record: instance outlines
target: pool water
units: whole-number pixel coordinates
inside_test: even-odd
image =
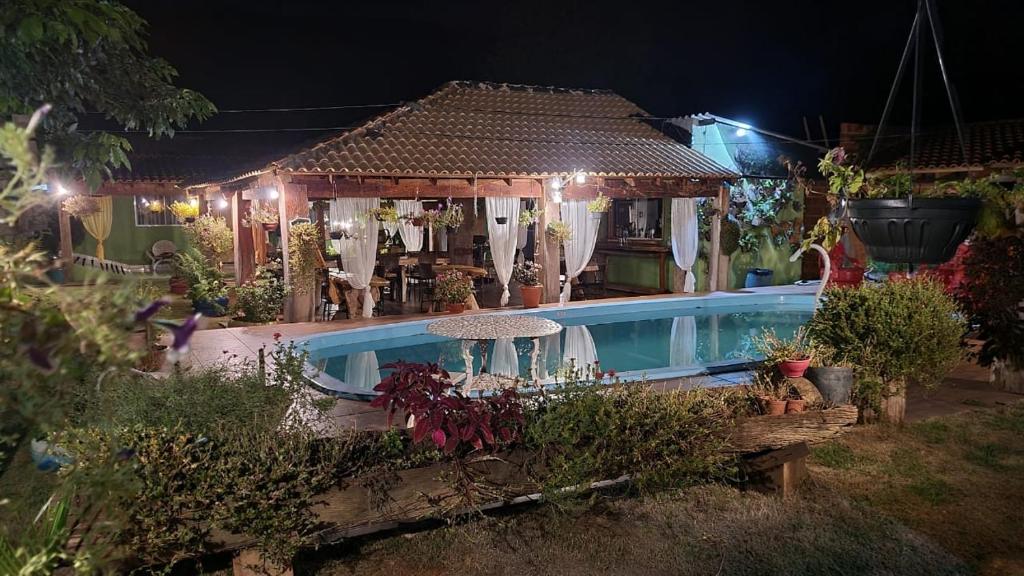
[[[506,339],[487,343],[488,372],[546,381],[553,379],[558,369],[573,360],[578,366],[599,361],[603,371],[613,369],[626,378],[664,378],[705,373],[758,359],[751,339],[766,328],[773,328],[779,336],[789,337],[810,318],[814,304],[810,297],[735,297],[714,300],[697,298],[647,302],[626,306],[605,304],[559,309],[546,309],[536,313],[564,325],[562,333],[538,339]],[[381,366],[398,361],[437,363],[453,374],[466,372],[461,342],[426,333],[426,320],[403,327],[369,330],[363,335],[315,337],[309,341],[311,365],[321,372],[315,383],[319,388],[345,397],[370,398],[383,372]],[[471,347],[474,372],[481,369],[482,355],[477,346]]]

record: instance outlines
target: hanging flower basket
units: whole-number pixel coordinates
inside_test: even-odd
[[[604,213],[602,212],[589,212],[589,216],[591,220],[595,220],[599,221],[601,220]]]
[[[508,217],[504,216],[496,216],[495,218],[495,222],[500,225],[506,225],[508,221]]]
[[[343,237],[343,232],[341,231],[332,231],[328,234],[332,240],[341,240]]]
[[[277,230],[279,225],[277,222],[264,222],[260,224],[264,230],[270,232]]]
[[[848,213],[855,233],[875,260],[890,263],[937,264],[948,261],[953,257],[958,247],[968,236],[975,226],[981,205],[980,200],[973,198],[898,198],[894,199],[851,199],[848,204]]]

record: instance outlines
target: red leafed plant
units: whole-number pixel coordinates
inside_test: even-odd
[[[524,421],[522,404],[515,389],[505,389],[501,393],[485,398],[470,398],[453,388],[449,373],[435,364],[408,363],[399,361],[381,367],[395,370],[373,389],[381,393],[370,405],[387,410],[389,427],[395,413],[400,410],[414,418],[413,441],[419,443],[428,437],[448,454],[470,449],[482,450],[487,446],[493,449],[519,440]]]

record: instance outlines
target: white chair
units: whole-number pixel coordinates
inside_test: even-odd
[[[174,257],[177,251],[176,245],[171,240],[160,240],[155,243],[147,254],[152,263],[151,266],[153,274],[172,274],[174,270]]]

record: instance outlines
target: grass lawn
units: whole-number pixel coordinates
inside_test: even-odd
[[[992,411],[977,411],[914,423],[901,430],[883,427],[862,427],[844,436],[843,440],[815,448],[812,460],[812,479],[798,497],[786,502],[717,485],[646,499],[599,498],[592,509],[581,511],[562,511],[549,507],[473,521],[419,534],[347,543],[304,554],[295,562],[296,573],[325,576],[410,574],[415,575],[609,574],[650,576],[664,574],[922,574],[1024,574],[1024,403]]]

